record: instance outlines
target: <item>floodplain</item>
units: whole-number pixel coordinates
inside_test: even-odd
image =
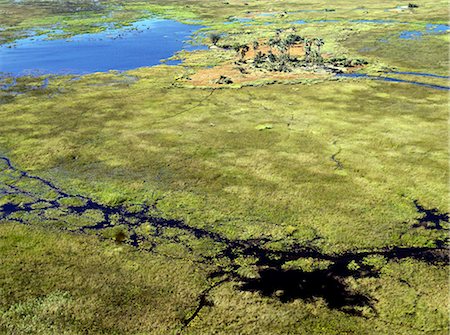
[[[304,1],[177,1],[18,1],[0,0],[0,257],[0,334],[449,334],[448,234],[449,230],[448,173],[449,24],[447,2],[425,0],[415,3],[348,1],[308,3]],[[93,56],[73,53],[76,48],[55,46],[75,43],[81,38],[84,43],[133,48],[136,58],[119,57],[107,68],[92,48]],[[46,55],[50,70],[32,59],[32,49]],[[176,22],[167,29],[158,30],[158,22]],[[17,64],[16,54],[21,54],[25,62]],[[155,32],[158,38],[139,39]]]

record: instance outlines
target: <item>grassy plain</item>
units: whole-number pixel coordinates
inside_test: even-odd
[[[70,76],[51,77],[48,88],[29,90],[43,78],[20,78],[10,92],[2,91],[0,110],[0,154],[9,157],[17,167],[51,181],[66,192],[85,195],[110,206],[148,204],[157,217],[181,220],[189,226],[216,233],[233,241],[264,239],[269,250],[289,250],[295,245],[307,246],[328,255],[403,247],[435,247],[444,245],[448,231],[416,227],[422,215],[413,202],[448,213],[448,92],[408,84],[329,78],[300,83],[294,80],[267,85],[256,82],[245,86],[193,88],[185,78],[207,66],[213,66],[235,59],[234,51],[212,50],[181,54],[187,67],[163,65],[120,73],[98,73],[74,78]],[[52,229],[38,220],[25,227],[7,220],[0,226],[1,278],[0,331],[7,333],[51,334],[56,332],[70,334],[173,334],[448,334],[448,265],[432,264],[411,258],[383,260],[376,264],[377,275],[365,277],[351,276],[344,279],[347,288],[370,297],[371,305],[359,310],[361,316],[334,308],[322,297],[287,301],[244,289],[235,277],[216,287],[210,274],[223,266],[219,246],[201,243],[174,230],[171,238],[188,239],[189,249],[180,248],[173,240],[162,242],[151,252],[133,249],[127,245]],[[425,35],[419,40],[404,40],[397,38],[402,30],[426,30],[425,23],[446,23],[448,11],[446,2],[421,1],[417,10],[392,11],[399,3],[391,1],[355,5],[352,1],[341,1],[331,7],[336,11],[310,11],[331,8],[326,1],[307,6],[300,1],[214,1],[174,0],[151,4],[144,2],[99,2],[102,7],[94,8],[84,1],[85,12],[52,3],[0,1],[0,10],[10,13],[0,24],[2,41],[10,41],[35,27],[48,28],[65,18],[64,34],[94,31],[106,20],[121,25],[145,16],[147,11],[182,20],[199,20],[211,30],[225,34],[221,43],[247,43],[272,36],[275,28],[291,26],[293,20],[339,20],[343,22],[299,25],[300,33],[325,38],[324,52],[369,59],[368,74],[384,69],[448,74],[448,34]],[[402,25],[348,22],[355,19],[388,19],[410,22]],[[244,257],[235,261],[252,278],[255,261]],[[185,327],[207,287],[212,287],[199,314]],[[250,26],[240,22],[226,24],[233,17],[256,18]],[[444,78],[419,78],[423,82],[449,86]],[[293,14],[257,17],[255,13],[287,11]],[[0,197],[0,206],[10,202],[20,202],[19,196]],[[212,255],[212,262],[200,262],[207,248]],[[0,186],[8,185],[10,176],[0,174]],[[303,272],[314,271],[320,266],[313,260],[313,271],[300,264]],[[108,240],[117,235],[102,234]]]
[[[180,328],[185,314],[195,307],[197,294],[208,285],[204,279],[205,270],[198,268],[194,272],[189,260],[172,260],[153,254],[132,252],[131,248],[99,241],[93,237],[66,235],[53,231],[3,224],[1,231],[1,243],[2,263],[0,328],[4,334],[77,334],[85,333],[104,334],[142,333],[165,334],[173,333]]]
[[[14,102],[3,106],[1,116],[5,121],[0,146],[15,149],[5,153],[16,162],[28,162],[34,173],[54,180],[63,188],[92,196],[104,203],[151,201],[154,193],[161,197],[158,207],[166,217],[173,217],[238,238],[269,236],[277,239],[286,237],[291,230],[300,226],[300,237],[306,229],[322,237],[324,245],[335,251],[361,247],[380,247],[398,244],[405,229],[418,217],[412,200],[446,212],[446,142],[446,111],[447,93],[404,85],[369,82],[362,86],[360,81],[331,81],[310,85],[276,85],[230,89],[207,90],[172,87],[172,82],[183,70],[178,68],[163,66],[127,73],[139,77],[136,84],[107,84],[115,75],[90,75],[64,85],[66,92],[47,100],[45,91],[34,95],[17,97]],[[330,157],[337,152],[344,169],[338,169]],[[257,130],[260,124],[271,124],[273,129]],[[280,97],[288,103],[278,104]],[[320,86],[321,97],[316,95]]]

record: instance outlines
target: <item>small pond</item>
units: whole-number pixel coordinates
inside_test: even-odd
[[[442,34],[447,32],[450,31],[450,26],[445,24],[426,24],[426,30],[424,31],[402,31],[399,37],[402,39],[420,39],[423,35],[430,34]]]
[[[0,46],[0,71],[14,75],[41,74],[82,74],[115,70],[128,70],[140,67],[158,65],[163,60],[172,56],[177,52],[183,50],[190,50],[205,49],[207,46],[193,45],[189,43],[192,34],[202,27],[198,25],[190,25],[171,20],[151,18],[139,21],[128,27],[119,29],[111,29],[98,33],[77,35],[69,39],[48,40],[47,36],[32,37],[16,41],[14,44]],[[176,64],[181,61],[170,61],[169,64]]]

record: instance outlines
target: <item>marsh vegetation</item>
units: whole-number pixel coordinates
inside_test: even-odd
[[[173,19],[184,23],[187,30],[201,29],[189,36],[191,43],[210,46],[188,50],[184,35],[169,39],[178,45],[169,53],[154,57],[176,65],[149,63],[131,64],[126,70],[84,74],[0,75],[0,253],[0,333],[33,334],[377,334],[448,334],[448,255],[449,211],[447,190],[448,174],[448,29],[432,28],[447,24],[447,2],[426,0],[417,5],[402,6],[390,1],[378,3],[343,1],[333,5],[319,1],[313,5],[302,2],[176,0],[149,2],[131,1],[3,1],[0,5],[4,18],[0,24],[1,48],[16,42],[18,53],[22,37],[32,44],[107,35],[107,31],[130,32],[123,40],[151,33],[138,24],[144,20]],[[420,38],[401,38],[404,31],[420,31]]]

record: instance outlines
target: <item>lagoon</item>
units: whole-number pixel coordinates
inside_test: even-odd
[[[113,70],[124,71],[141,67],[158,65],[164,60],[183,50],[189,51],[206,48],[206,46],[196,45],[189,42],[193,34],[203,26],[185,24],[172,20],[151,18],[136,22],[130,26],[118,29],[108,29],[99,33],[77,35],[67,39],[50,39],[45,35],[18,40],[13,44],[0,46],[0,72],[16,76],[35,74],[83,74]],[[171,64],[179,64],[179,60],[167,62]]]

